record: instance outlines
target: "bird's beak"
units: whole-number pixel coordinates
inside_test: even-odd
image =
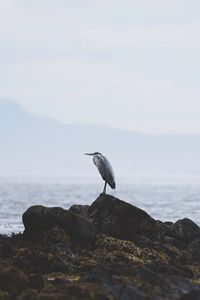
[[[86,153],[83,155],[88,155],[93,156],[95,154],[93,153]]]

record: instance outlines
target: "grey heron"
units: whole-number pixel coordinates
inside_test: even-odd
[[[115,180],[114,173],[111,165],[107,158],[100,153],[99,152],[95,152],[93,153],[85,153],[85,155],[88,155],[93,156],[93,161],[96,166],[97,167],[100,174],[105,182],[104,186],[103,193],[106,193],[106,188],[107,182],[111,188],[114,189],[115,189],[116,185]]]

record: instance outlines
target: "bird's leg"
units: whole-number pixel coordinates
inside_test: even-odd
[[[106,188],[107,182],[105,181],[103,192],[105,195],[106,193]]]

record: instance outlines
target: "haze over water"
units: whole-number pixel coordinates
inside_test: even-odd
[[[90,204],[96,199],[103,188],[103,182],[100,177],[99,180],[66,178],[9,178],[1,177],[0,182],[0,234],[10,234],[13,232],[23,231],[22,219],[22,215],[25,210],[32,205],[58,206],[67,209],[74,204]],[[199,213],[200,209],[200,177],[196,177],[165,179],[147,178],[117,179],[117,189],[114,191],[108,188],[107,192],[119,198],[143,209],[154,218],[164,221],[175,221],[178,219],[186,217],[191,219],[200,225]]]
[[[18,232],[23,229],[21,218],[27,208],[35,204],[68,208],[73,204],[91,204],[103,189],[103,183],[90,159],[85,157],[82,153],[98,151],[105,155],[110,161],[115,173],[117,185],[116,191],[108,190],[108,192],[147,211],[152,217],[166,221],[175,221],[180,218],[187,217],[200,224],[200,158],[200,103],[199,99],[200,89],[199,81],[200,73],[200,35],[200,2],[196,0],[190,1],[127,0],[121,1],[88,0],[50,1],[1,0],[0,5],[0,37],[3,42],[0,48],[0,77],[1,81],[0,96],[0,233]],[[161,180],[159,176],[148,180],[147,174],[171,174]],[[84,177],[89,175],[90,179],[72,179],[72,176]],[[120,180],[124,176],[129,177],[129,173],[136,177],[126,180]],[[136,174],[145,174],[145,178],[139,179]],[[173,174],[183,174],[175,179]],[[34,176],[52,176],[47,178]]]

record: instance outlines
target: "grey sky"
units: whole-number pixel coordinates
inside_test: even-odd
[[[75,122],[101,124],[146,132],[167,132],[200,133],[200,86],[199,82],[200,74],[200,2],[196,0],[178,0],[71,0],[0,0],[0,98],[12,99],[18,101],[28,110],[35,113],[48,116],[64,122]]]

